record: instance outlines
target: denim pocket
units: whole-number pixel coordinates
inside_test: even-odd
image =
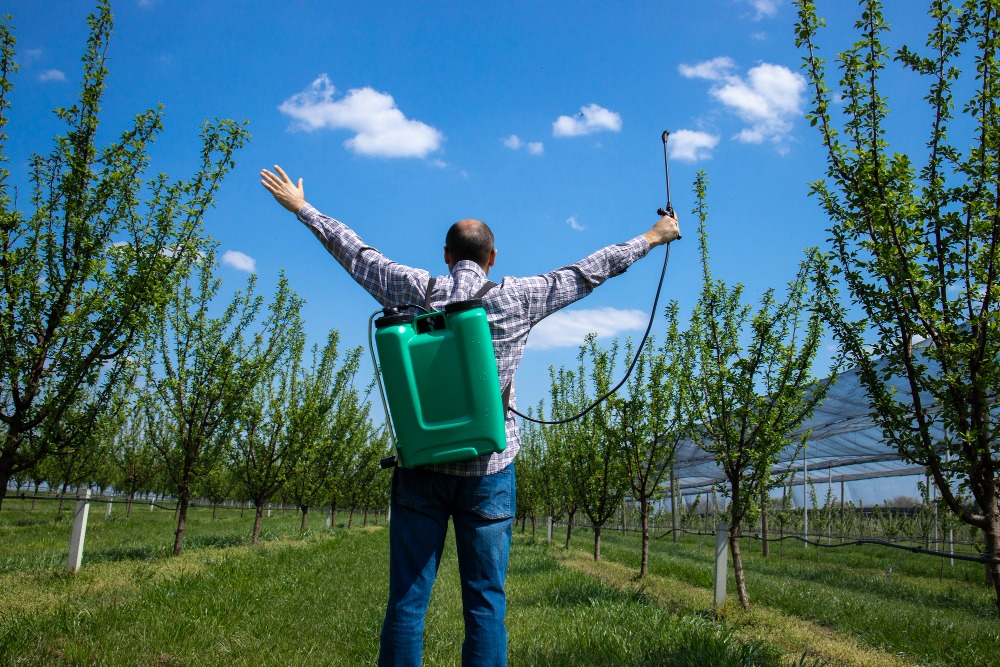
[[[396,502],[403,506],[414,508],[426,507],[431,504],[433,497],[432,483],[430,474],[420,470],[397,467],[395,471],[393,490]]]
[[[514,465],[512,464],[502,471],[482,477],[473,494],[471,510],[481,518],[489,520],[509,519],[514,516],[516,498],[515,485]]]

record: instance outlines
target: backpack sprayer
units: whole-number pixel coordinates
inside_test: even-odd
[[[542,424],[560,424],[578,419],[616,392],[627,380],[635,366],[652,327],[669,257],[668,243],[648,325],[622,380],[578,414],[559,420],[535,419],[506,406],[508,389],[501,390],[490,330],[481,297],[496,284],[488,282],[474,299],[447,304],[443,311],[429,312],[429,297],[427,307],[412,304],[398,308],[388,307],[374,312],[369,321],[369,347],[376,370],[375,374],[396,455],[383,458],[379,467],[386,468],[398,465],[409,468],[422,465],[456,462],[503,451],[506,446],[505,422],[507,409],[523,419]],[[666,182],[666,206],[657,210],[658,215],[675,217],[671,201],[667,150],[668,130],[662,133]],[[418,316],[406,311],[411,309],[422,311]],[[374,347],[372,341],[372,320],[375,326]],[[401,427],[394,430],[394,421]]]

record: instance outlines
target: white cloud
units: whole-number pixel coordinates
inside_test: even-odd
[[[542,142],[529,142],[525,143],[517,134],[512,134],[503,140],[503,145],[512,150],[518,150],[524,147],[531,155],[541,155],[545,151]]]
[[[576,231],[583,231],[586,227],[580,223],[575,215],[569,217],[566,221],[570,228]]]
[[[680,65],[679,70],[682,75],[689,78],[701,78],[714,82],[708,94],[747,124],[734,138],[743,143],[761,143],[766,141],[781,144],[788,140],[792,127],[793,120],[801,115],[802,96],[805,90],[805,78],[782,65],[763,63],[750,69],[745,78],[733,73],[735,66],[731,59],[723,56],[694,65]]]
[[[504,146],[513,150],[517,150],[523,146],[523,141],[515,134],[513,134],[503,140]]]
[[[278,107],[281,112],[295,119],[297,129],[311,132],[320,129],[346,129],[357,134],[343,143],[347,149],[363,155],[394,158],[423,157],[440,148],[445,136],[441,132],[425,123],[407,118],[396,106],[392,96],[368,87],[350,90],[340,99],[334,99],[335,89],[326,74],[321,74],[309,87],[286,100]]]
[[[531,349],[549,349],[561,347],[577,347],[583,343],[587,334],[596,333],[599,338],[611,337],[626,331],[644,329],[648,320],[648,315],[639,310],[628,310],[605,307],[607,308],[586,309],[557,312],[543,320],[531,330],[526,346]]]
[[[671,156],[682,161],[693,162],[712,158],[711,152],[719,142],[721,137],[704,132],[691,130],[679,130],[670,134],[669,139],[669,148]]]
[[[221,259],[222,264],[229,266],[238,270],[254,273],[256,272],[256,264],[255,259],[242,252],[229,250],[224,253]]]
[[[560,116],[553,124],[553,137],[568,137],[581,136],[603,131],[620,132],[622,125],[621,115],[593,103],[581,108],[577,116]]]
[[[771,17],[775,15],[779,7],[782,3],[782,0],[749,0],[749,3],[756,12],[755,19],[758,20]]]
[[[722,80],[731,77],[731,73],[736,67],[735,62],[730,58],[726,56],[720,56],[715,58],[692,65],[682,64],[678,66],[679,73],[686,78],[700,78],[715,81]]]
[[[57,81],[61,82],[66,80],[66,75],[61,70],[55,69],[49,69],[42,72],[39,76],[39,80],[43,82],[52,81]]]

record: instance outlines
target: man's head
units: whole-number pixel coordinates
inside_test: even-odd
[[[447,233],[444,254],[446,264],[451,268],[458,262],[464,260],[471,260],[483,268],[487,274],[495,262],[496,252],[494,245],[494,235],[487,225],[481,221],[474,219],[463,219],[453,224]]]

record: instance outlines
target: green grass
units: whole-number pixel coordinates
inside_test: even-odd
[[[64,572],[70,522],[54,522],[54,507],[31,511],[9,500],[0,514],[0,665],[374,665],[387,586],[387,532],[383,527],[345,530],[343,515],[334,531],[327,531],[319,514],[312,519],[313,530],[300,536],[295,512],[277,513],[265,521],[264,542],[256,547],[246,544],[253,516],[227,510],[213,521],[209,510],[195,510],[189,518],[187,547],[180,557],[167,556],[174,527],[172,511],[134,511],[132,518],[104,521],[99,502],[92,510],[83,568],[75,576]],[[779,665],[782,657],[770,643],[739,639],[731,626],[696,616],[681,617],[671,613],[638,588],[618,589],[561,566],[547,547],[519,536],[515,541],[508,578],[510,665]],[[427,618],[425,665],[458,665],[463,634],[460,591],[453,547],[447,547]]]
[[[983,566],[956,561],[954,569],[945,560],[882,547],[869,546],[826,549],[785,542],[780,555],[775,547],[768,558],[762,558],[758,541],[749,550],[745,539],[742,546],[750,604],[779,610],[782,614],[811,621],[858,640],[861,644],[891,654],[900,654],[922,665],[971,666],[1000,665],[1000,626],[992,590],[983,585]],[[713,586],[711,564],[714,557],[714,538],[684,536],[676,546],[670,537],[651,543],[650,575],[677,580],[707,589]],[[638,570],[640,558],[638,537],[605,530],[602,534],[602,558]],[[585,529],[575,529],[574,547],[592,549],[592,533]],[[727,589],[735,601],[735,585],[731,575]]]

